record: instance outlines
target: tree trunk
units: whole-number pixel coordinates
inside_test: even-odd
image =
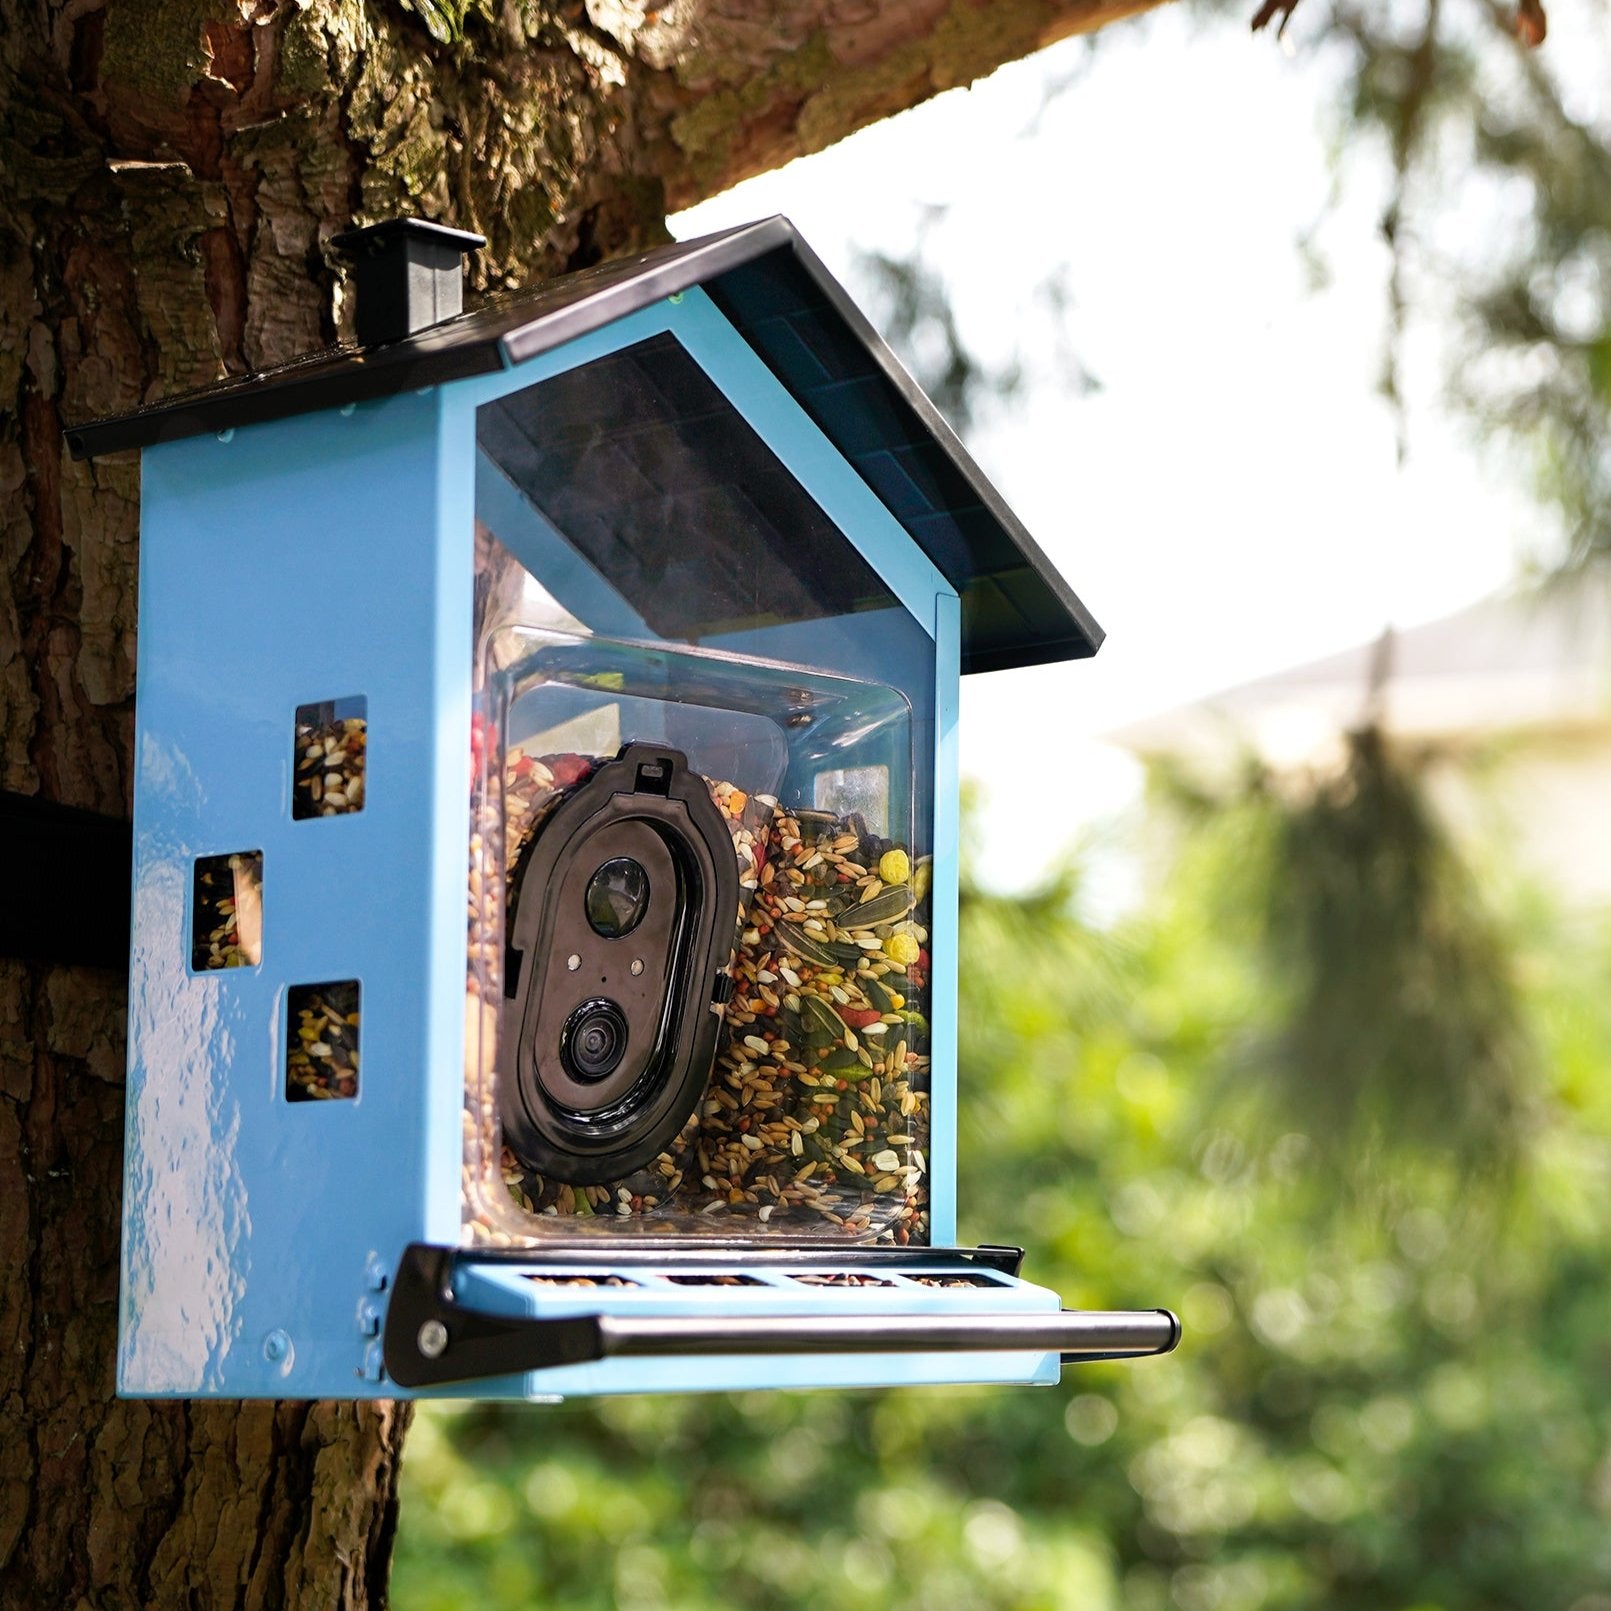
[[[132,765],[138,468],[132,458],[74,465],[62,451],[62,426],[322,347],[346,328],[328,238],[353,220],[414,213],[487,233],[475,280],[483,288],[519,283],[663,238],[665,213],[1066,35],[1141,8],[1148,0],[688,0],[658,10],[631,0],[139,0],[0,0],[0,787],[126,817]],[[113,974],[0,961],[0,1606],[364,1608],[383,1604],[406,1406],[119,1403],[114,1400],[125,988]]]

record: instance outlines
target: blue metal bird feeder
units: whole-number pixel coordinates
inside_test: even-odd
[[[928,402],[784,219],[568,275],[534,293],[461,313],[461,255],[480,238],[408,220],[353,232],[360,344],[70,431],[74,455],[142,451],[142,519],[130,1025],[119,1384],[125,1395],[526,1397],[659,1390],[1055,1380],[1063,1359],[1162,1353],[1179,1333],[1167,1312],[1078,1313],[1019,1277],[1016,1249],[955,1246],[959,675],[1092,654],[1101,633]]]

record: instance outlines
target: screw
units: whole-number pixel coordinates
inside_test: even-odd
[[[417,1335],[417,1348],[422,1357],[431,1360],[439,1359],[446,1350],[449,1338],[447,1329],[441,1321],[432,1318],[422,1324]]]
[[[263,1342],[262,1351],[264,1358],[271,1363],[278,1363],[285,1360],[290,1355],[292,1346],[290,1336],[283,1329],[276,1329],[268,1333]]]

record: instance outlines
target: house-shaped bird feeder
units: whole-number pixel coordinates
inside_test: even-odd
[[[76,456],[141,450],[142,512],[131,998],[119,1386],[128,1395],[529,1397],[652,1390],[1055,1380],[1062,1359],[1162,1353],[1179,1329],[1167,1312],[1064,1312],[1055,1293],[1020,1280],[1015,1249],[955,1246],[959,675],[1090,655],[1101,633],[924,397],[785,220],[775,219],[564,277],[533,293],[461,313],[461,258],[480,238],[409,220],[352,232],[359,344],[69,432]]]

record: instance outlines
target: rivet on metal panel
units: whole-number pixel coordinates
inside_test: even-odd
[[[680,305],[684,299],[684,294],[680,292],[670,294],[668,298],[669,303],[673,305]]]
[[[227,443],[231,441],[235,433],[233,428],[227,428],[217,433],[217,440],[223,443]]]
[[[384,1291],[389,1283],[389,1266],[378,1254],[371,1254],[366,1263],[365,1272],[365,1281],[368,1288],[373,1291]]]
[[[448,1333],[444,1323],[435,1319],[430,1319],[421,1324],[417,1337],[417,1349],[424,1358],[432,1360],[439,1358],[446,1350],[448,1343]]]
[[[365,1299],[360,1302],[357,1316],[360,1333],[365,1336],[372,1337],[379,1334],[381,1322],[381,1310],[379,1305],[371,1299]]]
[[[339,411],[343,417],[351,417],[356,411],[357,403],[349,402],[341,407]]]
[[[366,1346],[358,1374],[364,1379],[377,1382],[384,1379],[383,1352],[381,1341],[377,1340]]]
[[[294,1354],[294,1349],[290,1336],[282,1329],[276,1328],[266,1335],[262,1344],[262,1353],[265,1360],[272,1364],[278,1364],[288,1368]]]

